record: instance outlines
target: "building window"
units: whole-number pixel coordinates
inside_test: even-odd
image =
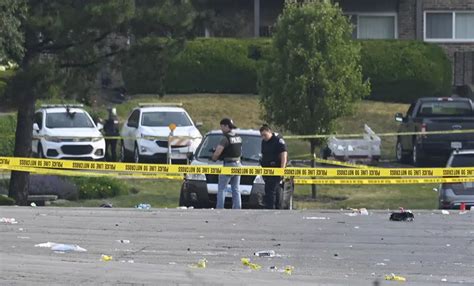
[[[453,11],[449,12],[443,11],[431,11],[425,12],[424,29],[424,35],[425,41],[456,42],[474,41],[474,12],[460,12]]]
[[[363,13],[357,14],[348,15],[352,24],[354,25],[353,37],[357,39],[393,39],[397,38],[397,19],[396,14],[368,14]]]

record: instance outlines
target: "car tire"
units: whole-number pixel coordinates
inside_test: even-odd
[[[425,164],[425,160],[423,156],[422,152],[419,148],[416,143],[413,143],[412,156],[412,162],[415,167],[421,167]]]
[[[133,156],[133,162],[136,163],[140,163],[140,157],[138,148],[137,144],[135,144]]]
[[[127,153],[127,149],[126,151],[124,143],[125,142],[121,141],[121,146],[120,151],[121,149],[120,160],[122,162],[129,162],[130,159]]]
[[[38,158],[42,159],[46,158],[46,155],[45,157],[44,152],[41,144],[38,144],[38,150],[37,154]]]
[[[179,201],[179,205],[180,207],[182,206],[189,207],[190,205],[188,197],[187,197],[185,192],[182,186],[180,193]]]
[[[403,146],[401,142],[400,138],[397,139],[395,154],[396,154],[396,158],[399,163],[406,164],[410,163],[410,154],[406,152],[403,151]]]

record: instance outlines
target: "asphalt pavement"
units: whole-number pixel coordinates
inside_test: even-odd
[[[405,285],[474,285],[474,211],[462,214],[455,210],[444,216],[440,211],[414,211],[415,222],[389,222],[389,211],[369,211],[369,215],[348,216],[349,211],[298,211],[155,209],[149,210],[127,209],[32,207],[0,207],[0,218],[15,218],[17,224],[0,223],[0,285],[399,285],[404,282],[385,281],[384,276],[392,273],[406,278]],[[76,244],[88,251],[59,253],[48,248],[34,247],[45,242]],[[274,250],[278,256],[270,258],[255,257],[254,252],[261,250]],[[258,271],[242,264],[241,258],[246,258],[262,267]],[[207,259],[206,268],[200,268],[196,265],[200,259]],[[112,261],[101,261],[102,254],[112,256]],[[295,267],[290,275],[282,271],[288,266]]]

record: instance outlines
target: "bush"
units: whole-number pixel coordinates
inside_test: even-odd
[[[372,90],[370,99],[374,100],[395,102],[410,103],[420,97],[439,96],[449,96],[451,89],[451,82],[452,70],[451,63],[442,49],[436,45],[414,41],[362,41],[361,62],[363,69],[364,77],[370,79]]]
[[[58,176],[44,175],[31,175],[29,178],[30,182],[29,195],[57,195],[59,199],[74,200],[78,200],[78,187],[67,178]]]
[[[222,93],[257,93],[257,67],[262,57],[267,54],[270,47],[270,41],[266,39],[251,40],[243,39],[222,39],[211,38],[207,39],[199,39],[187,42],[183,51],[171,59],[164,83],[167,93],[192,93],[199,92]],[[124,72],[124,81],[128,90],[133,93],[157,93],[158,85],[143,82],[143,76],[137,76],[130,72]],[[140,61],[136,61],[136,67],[126,67],[126,71],[141,70]]]
[[[104,177],[75,177],[71,179],[79,189],[79,199],[99,199],[113,197],[127,194],[127,188],[123,183],[118,180],[112,178]]]
[[[15,138],[14,138],[16,127],[16,120],[15,116],[11,115],[7,115],[5,116],[0,116],[0,134],[5,137],[0,139],[0,156],[13,156]]]
[[[209,39],[198,39],[187,43],[184,50],[171,60],[164,84],[168,93],[192,93],[196,92],[223,93],[257,93],[257,71],[263,60],[270,53],[271,39],[223,39],[211,38]],[[436,45],[414,41],[374,40],[372,41],[361,41],[362,47],[361,62],[365,79],[369,78],[371,82],[372,92],[370,99],[382,101],[401,102],[411,102],[419,97],[449,95],[451,88],[451,80],[452,68],[449,60],[441,48]],[[139,93],[157,93],[152,90],[147,90],[146,86],[136,79],[133,90]]]

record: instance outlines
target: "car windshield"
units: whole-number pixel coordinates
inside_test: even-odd
[[[157,127],[167,127],[173,123],[178,127],[192,126],[192,122],[186,114],[185,112],[144,112],[142,116],[142,126]]]
[[[91,128],[95,127],[94,123],[91,120],[84,112],[73,112],[69,113],[65,112],[60,112],[58,113],[47,113],[46,120],[46,127],[49,128]]]
[[[454,156],[451,163],[451,167],[455,168],[457,167],[461,168],[462,167],[474,167],[474,154],[457,154],[459,155],[454,155]],[[464,183],[460,183],[461,186],[462,184],[465,190],[474,188],[474,182],[468,182]]]
[[[261,137],[253,135],[239,135],[242,139],[242,154],[241,161],[249,161],[258,162],[260,158],[261,148]],[[223,135],[219,134],[213,134],[206,136],[197,153],[197,159],[210,159],[215,149],[219,143]]]
[[[454,155],[454,156],[451,163],[451,167],[474,167],[474,154],[457,154],[459,155]]]
[[[474,115],[471,105],[468,101],[434,101],[432,102],[426,102],[422,103],[421,108],[420,106],[419,116],[428,117],[439,117],[446,116],[450,117],[455,116],[470,116]]]

